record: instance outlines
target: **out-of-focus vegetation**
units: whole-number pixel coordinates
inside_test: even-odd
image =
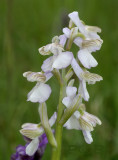
[[[25,144],[19,132],[21,124],[25,122],[32,122],[37,123],[40,119],[37,110],[38,104],[34,104],[26,101],[26,94],[30,91],[34,84],[27,82],[25,78],[23,78],[22,73],[29,70],[36,71],[40,71],[40,67],[45,57],[39,55],[38,48],[46,44],[50,43],[51,39],[54,35],[58,35],[62,33],[62,28],[68,24],[67,14],[75,10],[79,11],[81,19],[85,21],[86,24],[91,25],[96,25],[102,28],[102,32],[101,36],[104,41],[103,46],[101,50],[93,54],[99,63],[97,67],[92,69],[92,71],[102,75],[105,81],[87,87],[91,97],[90,102],[86,104],[88,111],[98,116],[103,122],[102,126],[96,128],[93,134],[94,142],[90,145],[86,144],[80,131],[68,131],[64,129],[62,151],[62,160],[77,160],[81,159],[88,160],[118,160],[118,0],[40,0],[1,0],[0,3],[0,160],[10,160],[10,155],[14,152],[14,148],[19,144]],[[53,79],[49,81],[53,91],[51,96],[47,103],[48,103],[48,111],[50,116],[56,108],[58,97],[59,87],[56,80]],[[51,150],[48,144],[43,160],[49,159]]]

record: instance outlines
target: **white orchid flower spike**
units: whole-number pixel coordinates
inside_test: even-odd
[[[39,104],[38,112],[39,112],[41,122],[38,124],[30,123],[26,123],[22,125],[22,129],[20,131],[21,134],[30,139],[25,147],[26,147],[26,154],[33,157],[38,154],[42,150],[44,151],[41,146],[41,137],[43,133],[46,137],[46,141],[51,145],[52,149],[52,160],[61,159],[61,154],[62,128],[64,127],[70,130],[71,129],[81,130],[85,139],[86,143],[91,144],[93,140],[91,133],[97,125],[101,125],[100,119],[93,115],[87,112],[85,107],[84,102],[89,100],[90,97],[87,88],[87,84],[94,84],[99,81],[103,79],[99,74],[92,73],[87,70],[98,65],[98,63],[93,56],[93,52],[100,50],[103,42],[98,33],[102,32],[99,27],[86,25],[79,17],[78,12],[74,11],[68,15],[69,19],[70,19],[68,27],[63,28],[63,32],[61,35],[53,37],[52,42],[38,49],[39,53],[44,56],[48,56],[43,62],[41,67],[42,71],[40,72],[35,72],[29,71],[24,73],[23,75],[28,81],[32,82],[36,82],[36,84],[32,90],[28,93],[27,97],[27,101],[30,101],[34,103],[38,102]],[[59,103],[54,106],[55,110],[57,105],[57,114],[55,111],[53,115],[49,120],[48,116],[49,106],[47,110],[46,102],[50,96],[52,91],[50,86],[46,83],[53,75],[58,83],[59,89],[59,97],[56,97],[59,99]],[[78,49],[76,56],[74,52],[73,43],[75,44]],[[76,77],[77,79],[78,85],[77,87],[73,86]],[[51,127],[55,124],[55,135]],[[55,103],[52,104],[55,105]]]

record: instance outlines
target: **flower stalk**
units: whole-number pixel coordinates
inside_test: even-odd
[[[56,127],[55,138],[57,142],[57,147],[55,148],[54,146],[52,149],[52,155],[51,160],[60,160],[61,156],[61,149],[62,143],[62,139],[63,125],[59,123],[62,117],[64,110],[64,106],[62,102],[63,99],[65,94],[66,81],[63,79],[63,83],[61,83],[60,88],[59,103],[58,107],[57,108],[57,116]],[[63,77],[65,77],[65,71],[63,71],[62,76]]]

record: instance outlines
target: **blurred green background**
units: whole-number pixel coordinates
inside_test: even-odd
[[[0,3],[0,160],[9,160],[11,155],[18,144],[25,144],[19,132],[21,125],[26,122],[31,122],[38,123],[40,119],[37,112],[38,104],[34,104],[26,101],[27,94],[35,84],[28,82],[23,78],[22,73],[29,70],[36,71],[40,71],[40,67],[45,57],[38,54],[38,48],[46,44],[50,43],[53,36],[62,34],[62,28],[68,25],[68,21],[67,14],[75,10],[75,11],[79,11],[80,17],[86,24],[98,26],[102,28],[101,36],[104,42],[101,50],[93,54],[99,63],[97,67],[92,69],[92,71],[103,76],[104,80],[93,85],[87,87],[91,97],[89,103],[86,103],[87,109],[90,112],[98,116],[102,121],[102,126],[98,126],[93,133],[94,142],[90,145],[86,144],[83,138],[81,131],[68,131],[64,129],[62,149],[62,160],[77,160],[81,159],[88,160],[118,160],[118,0],[44,0],[1,0]],[[53,92],[47,103],[49,115],[50,117],[57,106],[59,87],[55,79],[51,79],[49,82],[52,88]],[[51,150],[48,144],[43,160],[49,159]]]

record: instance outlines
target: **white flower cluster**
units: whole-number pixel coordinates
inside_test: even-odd
[[[95,84],[95,82],[102,80],[102,77],[94,73],[90,73],[87,69],[89,69],[92,67],[96,67],[98,63],[92,55],[92,53],[100,49],[103,42],[99,35],[97,33],[101,33],[101,29],[97,27],[85,25],[83,21],[81,21],[79,17],[78,12],[73,12],[69,14],[70,21],[69,24],[69,28],[63,28],[63,34],[59,36],[55,36],[52,40],[52,43],[39,48],[39,53],[44,56],[50,56],[43,63],[41,67],[42,71],[40,72],[33,72],[29,71],[24,73],[23,76],[27,78],[28,81],[33,82],[37,82],[36,86],[28,93],[28,101],[40,103],[39,112],[41,117],[48,116],[43,111],[46,106],[45,101],[49,98],[51,93],[51,89],[47,82],[54,74],[55,70],[60,75],[60,70],[71,70],[71,75],[69,71],[64,77],[68,77],[66,80],[66,91],[67,97],[63,97],[62,102],[64,104],[65,108],[64,112],[60,121],[66,129],[74,129],[82,131],[86,142],[89,144],[93,141],[91,134],[91,132],[96,125],[97,124],[101,125],[101,121],[95,116],[86,112],[85,107],[83,104],[83,100],[88,101],[89,99],[89,94],[86,87],[86,81],[89,84]],[[50,128],[55,122],[57,117],[55,112],[50,121],[46,118],[42,119],[40,124],[35,124],[27,123],[22,126],[21,133],[25,136],[32,139],[32,142],[28,146],[26,150],[27,154],[32,155],[37,148],[39,142],[37,137],[41,135],[42,133],[46,132],[48,137],[52,136],[52,138],[49,142],[53,141],[54,137],[51,135]],[[74,73],[77,76],[79,84],[78,89],[73,86],[73,80],[69,78],[71,78]],[[78,47],[77,59],[71,49],[73,42]],[[48,127],[45,126],[45,121],[48,121]],[[51,136],[48,136],[49,132]],[[57,144],[55,142],[52,144]],[[43,109],[44,103],[45,105]],[[49,128],[49,130],[45,129]]]

